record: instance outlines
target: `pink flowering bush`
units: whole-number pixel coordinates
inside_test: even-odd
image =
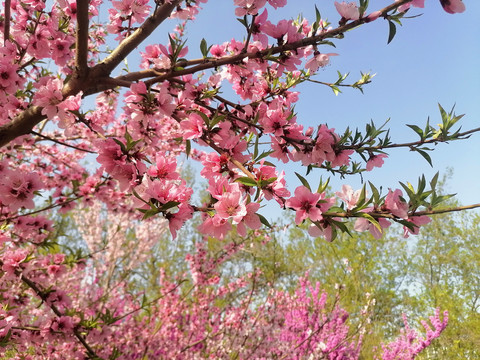
[[[274,285],[262,293],[255,288],[258,269],[250,269],[236,279],[222,279],[222,265],[241,248],[244,240],[271,227],[263,206],[269,203],[295,214],[295,225],[308,227],[309,234],[334,241],[338,234],[370,231],[377,238],[393,223],[404,225],[404,236],[415,234],[437,213],[458,209],[438,209],[450,195],[439,195],[436,189],[438,173],[428,183],[422,175],[416,187],[409,184],[383,193],[372,183],[355,190],[347,186],[331,194],[326,180],[312,185],[299,173],[300,186],[287,184],[285,172],[278,164],[298,163],[307,173],[324,171],[344,177],[381,167],[391,148],[407,148],[418,153],[431,163],[427,146],[467,138],[479,129],[462,132],[454,126],[463,117],[440,107],[440,126],[426,125],[425,129],[410,125],[421,140],[394,144],[387,130],[369,123],[364,130],[346,129],[343,133],[325,124],[305,128],[295,110],[300,95],[297,86],[309,80],[329,87],[337,94],[341,85],[361,90],[374,76],[366,73],[350,85],[342,74],[335,83],[315,80],[323,68],[342,55],[327,51],[349,31],[385,19],[390,24],[389,42],[411,7],[424,7],[424,0],[393,0],[383,8],[370,9],[367,1],[335,3],[338,24],[328,22],[312,4],[312,17],[275,20],[271,13],[287,5],[287,0],[234,0],[232,13],[244,28],[244,35],[221,43],[187,46],[186,29],[208,0],[53,0],[5,0],[0,16],[0,284],[0,352],[4,358],[28,359],[265,358],[359,358],[365,326],[351,332],[347,313],[335,302],[330,308],[325,292],[301,278],[294,294]],[[163,268],[155,283],[156,297],[135,287],[145,273],[137,270],[151,260],[156,245],[165,232],[181,245],[180,233],[197,220],[193,231],[199,231],[197,247],[186,256],[190,271]],[[445,328],[435,314],[435,331],[427,330],[427,340],[419,340],[407,330],[403,354],[393,345],[384,347],[384,357],[414,356]],[[75,234],[84,247],[74,248],[62,242],[62,216],[76,218]],[[185,162],[192,161],[206,185],[202,193],[182,171]],[[439,1],[448,14],[466,10],[461,0]],[[209,236],[225,242],[217,258],[206,251]],[[154,33],[161,25],[172,26],[164,37]],[[126,61],[138,49],[137,67]]]

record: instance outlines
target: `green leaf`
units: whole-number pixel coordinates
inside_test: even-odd
[[[365,202],[366,196],[366,184],[363,185],[365,186],[363,186],[359,197],[357,203],[357,207],[363,206]]]
[[[330,220],[330,223],[334,225],[338,228],[343,232],[348,234],[351,238],[352,236],[352,235],[345,222],[338,221],[334,220]]]
[[[201,116],[208,128],[211,129],[210,120],[206,114],[200,111],[193,111],[196,113],[200,116]]]
[[[416,151],[429,163],[432,168],[433,166],[432,161],[430,155],[425,151],[418,148],[414,148],[415,150]]]
[[[272,183],[277,180],[277,177],[273,177],[265,180],[261,180],[259,184],[260,187],[262,188],[266,186],[271,184]]]
[[[258,149],[259,137],[257,134],[254,147],[253,159],[255,159],[253,160],[257,159],[258,153]]]
[[[320,12],[315,4],[316,23],[318,23],[319,24],[321,20],[321,16]]]
[[[164,211],[177,206],[181,203],[180,202],[174,201],[170,201],[162,205],[159,209],[160,211]]]
[[[311,192],[311,188],[307,180],[302,176],[296,172],[295,173],[295,174],[299,179],[304,186],[307,187]]]
[[[341,207],[337,206],[333,206],[331,207],[330,207],[326,213],[326,214],[337,213],[345,213],[345,210]]]
[[[368,8],[369,0],[360,0],[360,5],[359,9],[360,17],[363,17],[363,15],[367,9]]]
[[[208,46],[206,41],[203,37],[200,43],[200,50],[204,58],[206,58],[208,54]]]
[[[420,136],[421,140],[425,139],[424,138],[424,134],[423,130],[419,127],[415,125],[411,125],[407,124],[406,126],[410,127],[413,130]]]
[[[372,197],[374,204],[378,204],[380,201],[380,194],[377,188],[369,181],[369,184],[373,194]]]
[[[251,186],[257,186],[257,181],[248,177],[241,177],[234,180],[244,185]]]
[[[142,218],[142,220],[145,220],[158,214],[159,212],[159,210],[157,209],[149,209],[145,211],[143,211],[140,209],[144,214]]]
[[[439,172],[437,172],[434,176],[430,182],[431,189],[434,190],[435,190],[438,180],[439,174]]]
[[[127,150],[124,143],[118,139],[116,138],[112,138],[120,147],[122,151],[122,153],[126,154],[127,152]]]
[[[387,43],[388,44],[392,41],[396,34],[396,26],[393,22],[389,20],[389,35]]]
[[[189,157],[191,150],[191,142],[190,140],[186,140],[186,154],[187,158]]]
[[[214,116],[210,124],[210,129],[214,128],[216,124],[217,124],[221,121],[223,121],[226,117],[226,115],[217,115],[215,116]]]
[[[327,188],[329,184],[330,178],[327,178],[327,180],[323,185],[322,177],[320,177],[319,185],[317,191],[317,193],[323,193]]]
[[[261,154],[257,157],[256,158],[254,157],[255,162],[257,162],[262,159],[268,156],[275,151],[271,150],[270,151],[266,151]],[[265,161],[264,164],[266,164]]]
[[[268,228],[272,228],[272,227],[268,221],[263,215],[256,213],[259,216],[261,223],[268,227]]]
[[[383,233],[383,230],[378,221],[374,219],[371,215],[367,213],[360,212],[355,214],[356,216],[367,219],[367,220],[375,226],[380,233]]]
[[[177,44],[174,39],[169,35],[171,34],[168,34],[169,41],[172,49],[172,52],[175,52],[177,45]]]

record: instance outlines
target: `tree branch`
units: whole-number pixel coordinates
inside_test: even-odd
[[[87,63],[88,55],[89,26],[88,10],[89,6],[89,0],[76,0],[77,10],[76,46],[76,59],[75,57],[76,75],[80,78],[86,78],[88,71],[88,67]]]
[[[90,70],[85,78],[73,77],[66,83],[62,92],[65,98],[70,95],[75,95],[82,91],[84,96],[111,89],[119,85],[126,86],[128,84],[120,80],[129,80],[133,78],[118,76],[115,80],[110,78],[111,72],[166,19],[182,0],[174,0],[169,4],[165,4],[157,8],[154,14],[147,19],[132,35],[127,38],[105,59]],[[147,86],[173,78],[224,65],[239,63],[246,58],[260,59],[273,54],[277,54],[320,43],[327,38],[332,38],[342,34],[358,26],[371,21],[367,16],[332,30],[294,42],[252,53],[243,53],[218,59],[205,59],[201,61],[197,59],[182,64],[192,67],[179,71],[173,71],[146,81]],[[35,106],[31,106],[15,117],[10,123],[0,127],[0,147],[4,146],[17,137],[30,133],[34,126],[46,117],[41,114],[42,108]],[[382,16],[404,4],[412,0],[401,0],[390,5],[379,11]],[[77,40],[79,54],[77,58],[78,64],[82,64],[81,55],[83,51],[79,49],[84,43],[84,36],[80,30]],[[88,0],[77,0],[81,8],[88,4]],[[79,20],[78,28],[85,28],[85,20]],[[145,73],[136,73],[136,76],[143,75]],[[154,69],[151,75],[155,75]],[[79,14],[81,18],[84,14]]]
[[[3,147],[11,141],[18,137],[28,134],[32,131],[33,127],[47,117],[41,113],[42,108],[37,106],[31,106],[24,111],[18,115],[9,123],[0,127],[0,147]]]
[[[480,208],[480,203],[476,203],[478,204],[448,208],[432,210],[414,211],[408,212],[408,217],[415,217],[429,215],[434,215],[448,213],[452,212],[456,212],[478,208]],[[395,220],[401,220],[396,216],[388,212],[376,211],[366,213],[375,218],[383,218]],[[327,212],[322,214],[323,217],[334,218],[336,217],[341,218],[346,218],[359,217],[346,212]]]
[[[368,146],[364,146],[360,145],[360,146],[355,145],[347,146],[341,146],[342,150],[379,150],[392,148],[407,147],[411,148],[426,144],[434,144],[451,141],[464,139],[468,137],[472,134],[480,131],[480,127],[473,129],[467,131],[456,134],[455,138],[444,139],[440,138],[436,138],[421,140],[413,142],[403,143],[395,143],[386,145]]]
[[[79,151],[86,152],[94,154],[98,154],[96,152],[85,149],[60,141],[50,137],[44,135],[35,131],[31,131],[32,134],[37,136],[45,140],[48,140],[63,146],[69,147]]]
[[[251,52],[242,52],[238,54],[224,57],[217,59],[204,59],[203,63],[198,64],[198,59],[194,60],[195,66],[181,70],[169,72],[168,74],[162,75],[145,82],[148,87],[155,83],[164,81],[176,77],[193,74],[197,72],[230,64],[235,64],[240,63],[245,59],[259,59],[276,54],[280,54],[289,51],[291,51],[311,45],[317,45],[326,39],[335,37],[366,23],[372,22],[367,16],[338,27],[315,36],[308,37],[294,42],[268,48],[261,51]],[[380,10],[381,16],[386,16],[391,11],[396,9],[402,5],[412,1],[413,0],[401,0],[390,5]],[[182,67],[187,67],[193,65],[188,61],[181,63]]]
[[[174,0],[169,4],[165,4],[155,10],[154,14],[145,20],[145,21],[133,34],[128,37],[105,59],[93,68],[93,72],[103,77],[109,76],[114,69],[138,46],[165,20],[169,17],[172,12],[183,0]]]
[[[27,278],[20,272],[17,275],[21,276],[22,281],[30,287],[42,301],[48,305],[58,318],[59,317],[63,316],[62,312],[53,304],[48,302],[48,295],[39,288],[34,282]],[[84,347],[89,355],[90,356],[96,359],[101,359],[90,346],[77,328],[73,327],[73,332],[75,336]]]
[[[54,304],[48,301],[48,293],[43,291],[36,283],[25,276],[20,270],[16,269],[14,274],[25,283],[28,287],[32,289],[37,296],[41,299],[43,303],[47,304],[48,306],[58,318],[64,315]],[[91,358],[97,359],[101,360],[102,358],[98,356],[89,344],[88,344],[83,336],[77,328],[73,328],[74,335],[84,347]],[[0,267],[4,266],[3,265],[3,261],[0,260]]]
[[[9,42],[10,32],[10,27],[11,7],[11,0],[5,0],[5,8],[4,31],[4,45],[5,47],[8,40]]]

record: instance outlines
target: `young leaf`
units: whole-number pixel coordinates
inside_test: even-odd
[[[311,188],[307,180],[299,174],[296,171],[295,173],[296,175],[304,186],[307,187],[311,192]]]
[[[191,150],[191,142],[190,140],[186,140],[186,154],[187,158],[189,157]]]
[[[268,221],[263,215],[256,213],[259,216],[261,223],[268,227],[268,228],[272,228],[272,227]]]
[[[392,41],[396,34],[396,26],[393,22],[389,20],[389,35],[387,43],[388,44]]]
[[[414,148],[415,150],[416,151],[429,163],[432,168],[433,166],[432,161],[430,155],[425,151],[419,148]]]
[[[248,177],[241,177],[234,180],[244,185],[251,186],[257,186],[257,181]]]
[[[206,58],[208,54],[208,46],[206,41],[203,37],[200,43],[200,49],[202,54],[204,58]]]
[[[424,140],[424,134],[423,130],[419,127],[415,125],[411,125],[407,124],[406,126],[410,127],[413,130],[420,136],[421,140]]]

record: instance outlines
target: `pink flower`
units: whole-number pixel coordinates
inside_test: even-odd
[[[17,73],[18,68],[18,64],[12,64],[11,60],[5,57],[0,58],[0,89],[4,91],[9,94],[14,94],[18,86],[19,77]]]
[[[394,215],[400,218],[404,219],[408,219],[408,205],[402,197],[403,195],[401,190],[397,189],[393,192],[390,190],[385,199],[385,207]]]
[[[259,229],[261,226],[261,222],[259,217],[256,213],[260,207],[260,203],[250,203],[246,205],[246,210],[247,212],[240,223],[238,223],[237,227],[237,231],[239,235],[245,237],[246,235],[246,229],[245,225],[252,229]]]
[[[51,326],[52,330],[56,332],[68,333],[73,330],[74,326],[74,323],[72,317],[68,316],[61,316],[53,322]]]
[[[213,217],[208,216],[204,221],[198,228],[199,231],[204,234],[211,235],[219,239],[223,239],[227,233],[231,230],[232,226],[226,219],[222,219],[216,215]]]
[[[238,224],[247,214],[247,210],[243,199],[240,191],[236,192],[224,193],[220,199],[217,203],[215,203],[214,207],[217,212],[217,216],[223,219],[227,219],[232,218],[234,224]]]
[[[451,14],[457,13],[461,13],[465,11],[465,6],[462,1],[463,0],[440,0],[440,2],[445,11]]]
[[[408,219],[408,221],[415,225],[413,230],[409,229],[408,227],[404,226],[404,236],[405,238],[409,237],[409,234],[417,235],[419,233],[419,229],[421,225],[423,225],[427,224],[431,222],[431,220],[428,216],[422,215],[424,216],[413,216]]]
[[[199,114],[195,113],[191,113],[187,119],[182,121],[180,124],[181,127],[184,132],[183,137],[185,140],[196,139],[201,137],[203,133],[205,123],[203,119]]]
[[[380,239],[383,235],[383,229],[388,228],[391,224],[387,219],[383,218],[378,218],[377,221],[380,226],[381,230],[379,230],[376,226],[366,219],[364,218],[358,218],[355,223],[354,228],[354,230],[358,232],[362,232],[368,230],[375,237],[373,238]],[[366,212],[370,210],[371,210],[371,208],[363,210],[366,211]]]
[[[410,7],[411,6],[415,7],[424,8],[424,1],[426,0],[413,0],[410,2],[399,6],[397,10],[400,12],[404,12],[408,10]],[[400,1],[401,0],[396,0],[396,2]]]
[[[343,19],[350,20],[358,20],[360,15],[358,7],[355,2],[350,2],[348,3],[344,1],[341,3],[337,3],[339,2],[335,1],[335,6],[338,12],[342,17]]]
[[[303,186],[298,186],[295,191],[294,196],[286,201],[285,206],[296,210],[296,215],[295,222],[298,226],[303,221],[308,218],[313,221],[317,221],[322,219],[322,213],[321,209],[317,205],[318,201],[320,200],[321,194],[317,193],[312,193],[307,187]]]
[[[314,224],[313,224],[309,227],[308,231],[309,235],[313,236],[314,237],[324,237],[326,241],[331,242],[333,233],[332,231],[332,227],[328,225],[325,227],[320,228],[320,227]]]
[[[313,58],[308,61],[305,66],[306,69],[310,70],[311,73],[316,72],[319,67],[325,67],[329,62],[329,57],[332,56],[336,56],[339,54],[333,53],[324,54],[322,53],[316,53]]]
[[[166,217],[169,222],[169,229],[172,235],[173,239],[175,239],[177,235],[177,231],[181,228],[186,221],[192,218],[193,212],[193,208],[187,204],[183,203],[178,206],[179,209],[177,213],[171,214],[167,214]]]
[[[2,270],[6,272],[6,273],[10,275],[14,275],[16,270],[20,268],[20,264],[23,263],[29,253],[27,249],[19,249],[14,251],[6,251],[3,256],[3,261]]]
[[[32,209],[36,206],[33,201],[34,193],[44,187],[44,186],[38,174],[34,172],[30,173],[24,173],[9,171],[0,183],[0,201],[5,205],[9,206],[11,211],[15,211],[22,207]]]
[[[48,116],[46,117],[52,118],[57,115],[58,111],[57,105],[63,100],[62,90],[63,84],[61,80],[57,78],[42,78],[43,81],[37,84],[38,89],[35,94],[33,98],[33,104],[37,106],[43,107],[42,114]]]
[[[384,154],[378,154],[380,155],[375,155],[371,156],[366,165],[366,169],[367,171],[371,171],[374,167],[379,167],[379,168],[384,164],[384,160],[383,159],[388,157],[388,155]]]
[[[72,57],[72,52],[70,49],[71,45],[75,42],[75,37],[69,36],[62,39],[55,39],[51,42],[51,46],[50,48],[51,52],[51,56],[57,65],[61,66],[65,66]]]
[[[239,7],[235,9],[235,15],[238,16],[253,15],[257,15],[259,9],[265,6],[266,2],[266,0],[234,0],[234,5],[239,6]]]
[[[151,166],[146,173],[150,176],[165,180],[175,180],[180,178],[179,172],[176,172],[177,166],[177,161],[173,158],[165,158],[164,156],[158,155],[156,159],[156,165]]]
[[[347,209],[349,210],[353,209],[356,205],[360,196],[361,192],[361,189],[354,191],[350,185],[342,185],[342,190],[339,192],[334,193],[345,203]]]

